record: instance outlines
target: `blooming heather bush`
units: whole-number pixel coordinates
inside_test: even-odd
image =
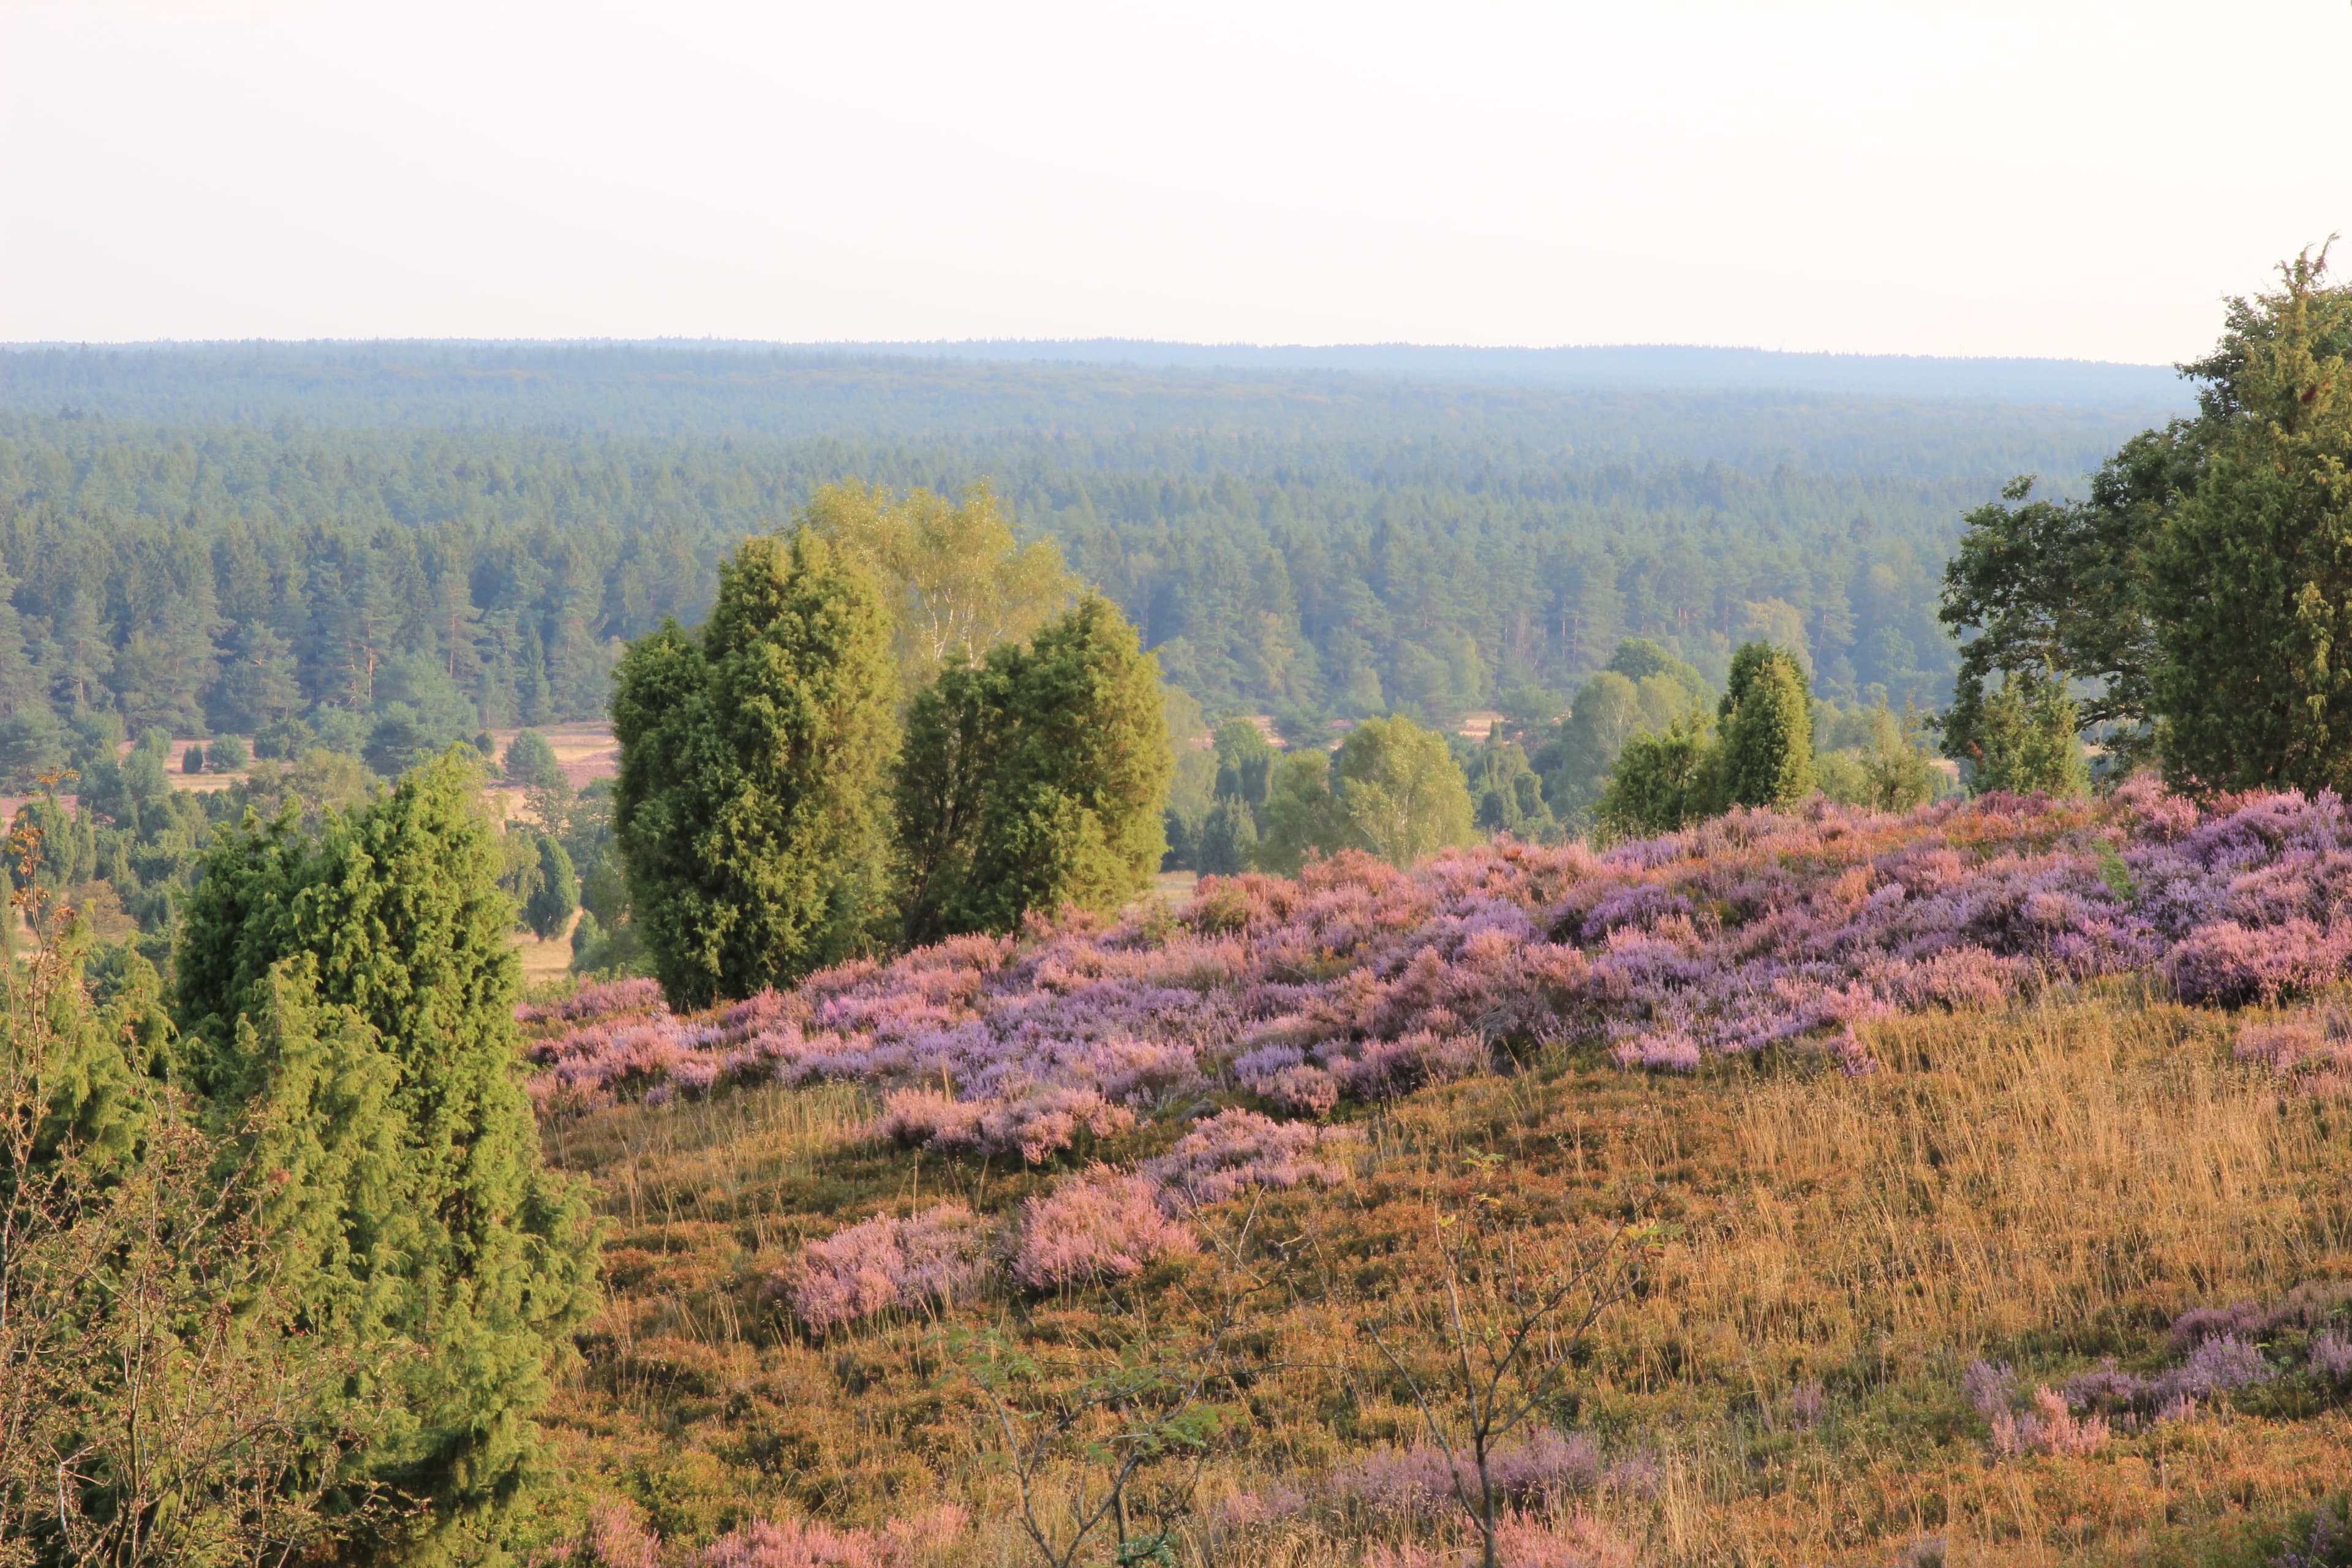
[[[929,1089],[901,1089],[891,1094],[875,1128],[881,1136],[902,1144],[950,1152],[1021,1154],[1025,1161],[1035,1163],[1071,1145],[1082,1131],[1102,1138],[1126,1131],[1135,1124],[1134,1111],[1108,1100],[1096,1089],[1063,1087],[1031,1090],[1015,1098],[960,1101]]]
[[[2063,802],[1996,795],[1890,817],[1815,802],[1789,814],[1739,811],[1681,833],[1594,851],[1500,843],[1448,854],[1409,873],[1350,854],[1311,865],[1299,878],[1208,878],[1181,920],[1037,927],[1023,939],[963,937],[882,963],[861,961],[812,975],[798,987],[685,1019],[654,1007],[642,982],[592,988],[556,1008],[532,1010],[535,1096],[551,1111],[666,1085],[689,1095],[733,1081],[861,1080],[889,1097],[881,1131],[934,1147],[1045,1158],[1142,1115],[1189,1106],[1214,1081],[1240,1084],[1289,1115],[1323,1116],[1342,1099],[1388,1096],[1486,1068],[1496,1040],[1591,1039],[1629,1067],[1677,1071],[1792,1041],[1820,1042],[1850,1071],[1870,1065],[1858,1031],[1896,1011],[1999,1004],[2034,981],[2137,971],[2165,975],[2191,1001],[2277,999],[2342,975],[2352,960],[2352,821],[2333,794],[2234,796],[2205,810],[2138,779],[2107,800]]]
[[[592,1507],[581,1538],[563,1560],[572,1568],[662,1568],[660,1541],[630,1507],[618,1501],[606,1501]]]
[[[911,1568],[943,1551],[963,1529],[968,1516],[961,1507],[947,1505],[908,1518],[891,1521],[879,1531],[836,1527],[800,1521],[787,1521],[781,1524],[756,1522],[726,1535],[702,1552],[700,1568]]]
[[[1025,1200],[1011,1270],[1024,1284],[1041,1289],[1134,1276],[1161,1258],[1198,1250],[1190,1228],[1163,1212],[1157,1185],[1150,1178],[1097,1166],[1058,1179],[1047,1194]]]
[[[895,1309],[910,1309],[929,1303],[950,1304],[971,1297],[984,1279],[983,1232],[966,1205],[948,1202],[908,1217],[877,1215],[808,1245],[798,1258],[777,1275],[795,1314],[811,1329],[820,1331]]]
[[[1253,1187],[1291,1188],[1308,1182],[1328,1187],[1343,1184],[1349,1173],[1339,1158],[1361,1142],[1361,1135],[1349,1129],[1320,1129],[1298,1123],[1282,1123],[1246,1110],[1228,1110],[1197,1124],[1164,1156],[1144,1163],[1141,1173],[1160,1186],[1161,1205],[1175,1214],[1193,1206],[1223,1202]]]
[[[2307,1094],[2340,1097],[2352,1094],[2352,1019],[2338,1008],[2329,1008],[2320,1016],[2296,1016],[2268,1023],[2248,1023],[2241,1026],[2234,1051],[2239,1059],[2264,1067],[2287,1084]]]
[[[525,1025],[589,1019],[608,1020],[635,1016],[650,1017],[667,1009],[659,984],[650,978],[635,978],[583,985],[570,996],[550,1005],[523,1005],[517,1007],[518,1021]]]
[[[1407,1448],[1377,1453],[1333,1475],[1330,1485],[1335,1497],[1376,1512],[1414,1517],[1441,1517],[1461,1510],[1465,1496],[1475,1502],[1481,1493],[1475,1463],[1461,1454],[1450,1463],[1443,1449],[1417,1444]],[[1488,1473],[1503,1501],[1516,1508],[1541,1507],[1594,1491],[1604,1475],[1598,1450],[1589,1436],[1541,1430],[1524,1442],[1490,1454]]]
[[[2166,961],[2166,970],[2184,1001],[2226,1004],[2273,1000],[2321,984],[2341,973],[2347,951],[2347,933],[2326,930],[2313,921],[2296,917],[2273,926],[2250,928],[2230,920],[2199,926],[2172,949]]]
[[[2262,1342],[2290,1331],[2312,1332],[2343,1318],[2352,1307],[2352,1282],[2314,1282],[2295,1287],[2268,1308],[2251,1301],[2240,1301],[2224,1308],[2194,1308],[2177,1316],[2170,1329],[2170,1341],[2176,1352],[2189,1352],[2209,1340],[2226,1338]]]
[[[1551,1518],[1514,1511],[1497,1521],[1496,1543],[1498,1558],[1509,1568],[1634,1568],[1639,1560],[1632,1548],[1606,1527],[1585,1515],[1572,1514]],[[1476,1548],[1440,1548],[1414,1543],[1375,1545],[1364,1558],[1365,1568],[1465,1568],[1480,1560]]]

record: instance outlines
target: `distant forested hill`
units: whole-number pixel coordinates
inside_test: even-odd
[[[362,714],[394,700],[494,725],[595,715],[619,640],[705,610],[717,557],[745,533],[783,521],[816,483],[846,477],[950,489],[989,479],[1028,532],[1049,534],[1139,621],[1172,676],[1213,709],[1346,713],[1404,707],[1441,721],[1520,685],[1567,692],[1627,634],[1654,636],[1718,676],[1734,640],[1759,630],[1802,644],[1826,692],[1941,699],[1952,656],[1931,616],[1937,574],[1962,512],[2021,470],[2070,482],[2155,415],[2149,408],[1917,402],[1814,393],[1573,392],[1530,386],[1428,384],[1328,372],[969,362],[711,348],[327,344],[0,353],[0,710],[112,710],[138,729],[251,731],[274,710]]]

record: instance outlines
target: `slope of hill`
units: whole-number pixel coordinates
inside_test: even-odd
[[[1536,1337],[1557,1371],[1497,1450],[1517,1562],[1544,1563],[2268,1563],[2352,1470],[2352,1167],[2340,1121],[2352,1029],[2328,1004],[2352,957],[2352,819],[2333,797],[2257,796],[2200,809],[2143,783],[2095,805],[1994,798],[1897,818],[1748,815],[1603,855],[1487,846],[1402,875],[1351,859],[1293,882],[1209,879],[1189,906],[1003,941],[968,939],[685,1020],[637,982],[529,1011],[550,1153],[593,1181],[608,1220],[607,1301],[558,1401],[561,1447],[614,1541],[688,1557],[829,1532],[844,1562],[1024,1562],[1024,1497],[1052,1533],[1076,1483],[1137,1455],[1121,1527],[1139,1544],[1166,1527],[1193,1562],[1433,1563],[1466,1533],[1435,1434],[1461,1441],[1467,1408],[1445,1370],[1559,1270],[1600,1263]],[[1066,1415],[1072,1441],[1029,1447]]]

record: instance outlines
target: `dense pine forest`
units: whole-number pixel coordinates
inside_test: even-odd
[[[1554,710],[1627,635],[1653,638],[1720,683],[1737,643],[1760,634],[1801,650],[1822,697],[1936,707],[1948,692],[1955,656],[1935,616],[1939,571],[1966,510],[2019,471],[2068,488],[2151,411],[1751,392],[1716,394],[1422,384],[1334,373],[952,362],[700,348],[299,347],[10,352],[0,368],[0,765],[21,780],[56,759],[76,713],[114,713],[126,731],[257,734],[290,719],[353,753],[397,703],[433,738],[602,715],[622,642],[708,611],[719,558],[744,535],[785,522],[820,484],[846,478],[953,494],[987,482],[1024,535],[1048,537],[1136,623],[1171,679],[1215,713],[1269,711],[1299,722],[1398,711],[1443,725],[1515,691]]]

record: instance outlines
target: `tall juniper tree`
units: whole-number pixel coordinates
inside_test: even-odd
[[[351,814],[329,813],[316,836],[304,833],[293,810],[221,840],[190,903],[176,955],[176,1012],[187,1075],[226,1127],[244,1127],[283,1183],[270,1215],[299,1287],[306,1330],[364,1350],[376,1370],[347,1385],[348,1398],[382,1416],[373,1442],[347,1462],[355,1489],[388,1489],[425,1504],[422,1523],[434,1542],[467,1536],[489,1525],[527,1479],[535,1447],[531,1414],[548,1394],[548,1367],[591,1300],[591,1239],[585,1207],[572,1185],[541,1164],[530,1108],[517,1078],[519,964],[508,940],[514,910],[496,884],[499,860],[473,770],[455,755],[435,760]]]
[[[1157,660],[1140,650],[1135,630],[1106,599],[1091,595],[1038,631],[1029,645],[998,644],[976,665],[953,661],[911,704],[898,797],[907,937],[919,942],[961,931],[1012,931],[1026,912],[1070,904],[1107,912],[1148,885],[1165,848],[1162,817],[1171,768]]]
[[[872,568],[814,531],[750,539],[723,564],[709,621],[693,635],[672,621],[630,646],[619,667],[612,713],[622,755],[614,808],[614,836],[627,864],[634,918],[665,990],[676,1005],[698,1005],[782,984],[866,948],[887,918],[887,784],[897,736],[890,619]]]
[[[1782,808],[1800,802],[1814,791],[1815,774],[1811,693],[1803,669],[1793,655],[1765,641],[1745,643],[1735,654],[1717,714],[1719,753],[1717,764],[1717,810],[1738,806]]]

